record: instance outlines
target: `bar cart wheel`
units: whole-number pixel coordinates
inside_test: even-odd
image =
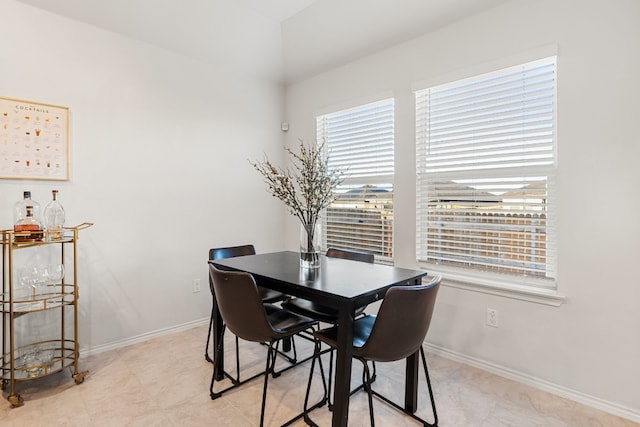
[[[10,394],[7,399],[10,403],[13,408],[23,406],[24,402],[23,398],[18,394]]]
[[[86,376],[87,374],[88,376],[89,371],[83,371],[72,375],[76,385],[82,384],[83,383]]]

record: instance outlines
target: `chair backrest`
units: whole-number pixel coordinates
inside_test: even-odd
[[[212,248],[209,251],[209,260],[216,260],[235,257],[247,255],[253,255],[256,253],[253,244],[247,244],[249,245],[244,245],[228,247]],[[211,277],[209,281],[210,289],[212,294],[214,293],[213,284]]]
[[[354,348],[354,356],[381,362],[387,362],[403,359],[416,352],[423,343],[429,328],[440,283],[442,277],[436,276],[429,282],[424,284],[412,286],[396,286],[389,289],[386,294],[381,305],[370,334],[363,346]]]
[[[254,246],[251,244],[245,245],[229,247],[213,248],[209,250],[209,260],[217,260],[221,259],[234,257],[248,255],[252,255],[256,254]]]
[[[270,341],[273,337],[273,329],[267,318],[265,309],[254,279],[251,274],[243,272],[220,270],[209,264],[209,271],[221,317],[231,332],[244,340],[258,342]]]
[[[326,256],[329,257],[345,259],[364,262],[370,263],[374,263],[374,254],[366,252],[357,251],[340,249],[334,248],[329,248],[326,253]]]

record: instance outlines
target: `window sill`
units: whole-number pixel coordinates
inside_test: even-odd
[[[499,296],[551,306],[558,307],[565,302],[566,297],[553,289],[545,289],[533,286],[521,285],[515,285],[490,278],[474,277],[448,271],[440,271],[431,267],[426,267],[430,274],[440,274],[442,277],[442,285],[448,287]]]

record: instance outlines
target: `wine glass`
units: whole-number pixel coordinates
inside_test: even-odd
[[[46,283],[52,285],[59,284],[64,276],[64,268],[63,264],[52,264],[45,267],[45,272],[44,277]]]
[[[22,287],[26,288],[30,288],[34,290],[43,282],[44,278],[44,268],[37,266],[34,265],[21,268],[18,272],[19,276],[19,281]]]

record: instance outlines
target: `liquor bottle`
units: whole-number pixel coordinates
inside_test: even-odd
[[[57,199],[58,190],[52,190],[52,201],[48,203],[43,212],[44,224],[49,240],[61,240],[63,233],[63,227],[65,220],[65,210]]]
[[[24,218],[19,219],[14,225],[14,232],[16,232],[15,241],[40,241],[43,237],[43,231],[40,223],[34,216],[34,207],[31,205],[26,205],[25,209],[26,213]]]

